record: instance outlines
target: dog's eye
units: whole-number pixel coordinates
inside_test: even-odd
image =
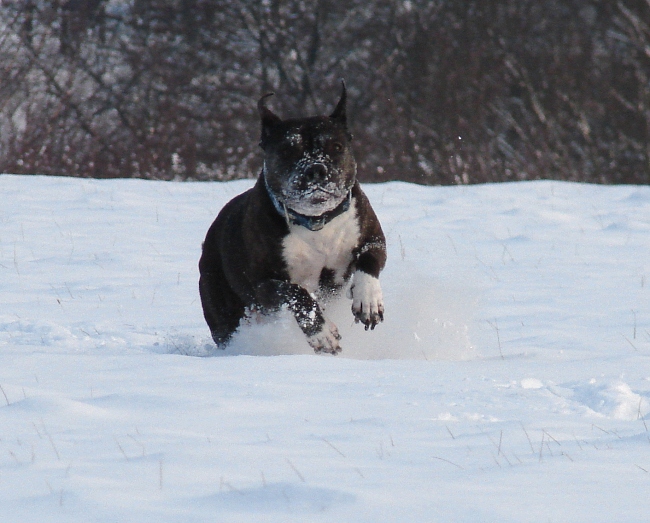
[[[337,153],[341,153],[342,152],[344,148],[342,144],[338,142],[335,142],[331,144],[331,148],[333,151]]]
[[[289,151],[298,151],[302,150],[303,142],[302,137],[298,134],[292,134],[287,136],[284,142],[284,147]]]
[[[303,155],[303,147],[299,144],[295,144],[285,143],[280,150],[281,154],[285,155],[288,158],[297,158]]]

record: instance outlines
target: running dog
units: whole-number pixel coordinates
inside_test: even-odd
[[[286,306],[292,313],[313,351],[335,354],[341,351],[340,336],[336,326],[323,315],[322,305],[349,284],[347,296],[352,299],[352,313],[356,321],[371,329],[384,319],[384,308],[382,292],[378,277],[386,262],[386,247],[384,234],[374,211],[356,179],[357,168],[351,145],[352,137],[347,128],[346,105],[346,90],[344,82],[340,99],[331,115],[283,120],[266,107],[265,102],[272,93],[263,96],[257,104],[261,120],[261,147],[264,153],[264,166],[255,186],[226,204],[208,231],[199,264],[200,275],[199,288],[205,318],[217,347],[225,348],[243,318],[254,312],[271,314]]]

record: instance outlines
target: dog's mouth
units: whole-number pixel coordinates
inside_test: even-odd
[[[344,188],[336,186],[326,187],[319,185],[312,185],[303,190],[290,191],[284,198],[285,203],[289,208],[298,213],[309,216],[318,216],[337,208],[347,196],[348,191]]]
[[[333,199],[338,199],[339,193],[336,191],[317,186],[309,189],[304,192],[304,198],[313,204],[321,204],[325,202],[329,201]]]

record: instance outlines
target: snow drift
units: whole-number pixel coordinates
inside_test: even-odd
[[[466,187],[422,187],[396,182],[364,187],[385,229],[390,259],[381,279],[386,299],[386,321],[370,333],[353,324],[347,298],[332,304],[327,311],[343,333],[341,356],[313,355],[292,319],[281,315],[272,321],[244,326],[226,351],[215,350],[202,317],[197,288],[199,248],[208,227],[223,204],[253,182],[172,183],[131,180],[113,181],[0,175],[0,520],[25,522],[92,521],[168,522],[231,521],[484,521],[645,522],[650,483],[650,265],[650,187],[606,187],[554,182],[538,182]]]

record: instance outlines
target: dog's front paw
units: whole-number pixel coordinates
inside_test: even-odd
[[[362,322],[365,326],[365,330],[374,329],[377,324],[383,321],[384,317],[384,308],[382,291],[378,278],[361,271],[356,271],[353,278],[353,282],[348,291],[348,297],[353,300],[352,307],[352,312],[355,318],[355,322]]]
[[[335,355],[342,350],[339,343],[341,337],[336,326],[328,320],[325,320],[321,330],[307,338],[309,345],[314,349],[315,353],[319,353],[323,352]]]

